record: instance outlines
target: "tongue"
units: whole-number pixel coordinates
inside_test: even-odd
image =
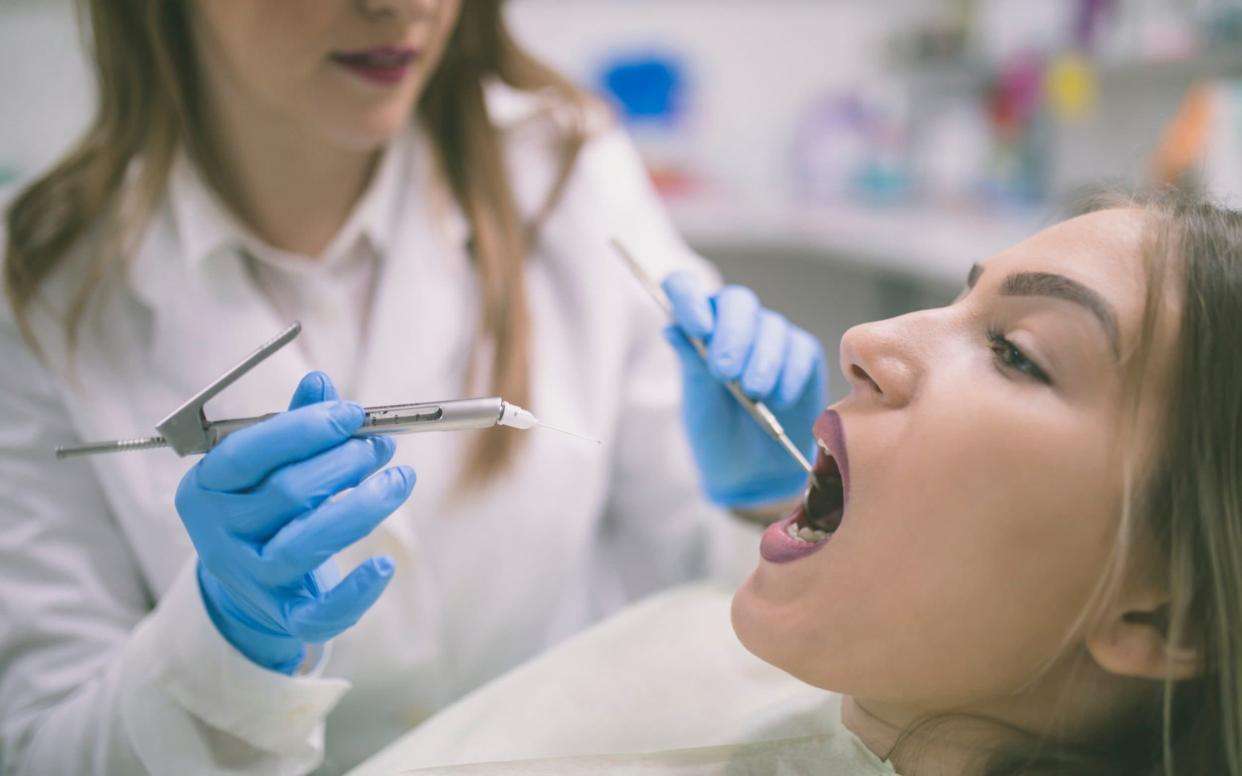
[[[835,531],[840,524],[843,510],[838,482],[824,481],[821,485],[811,487],[808,492],[806,500],[805,511],[806,522],[811,527],[827,531]]]
[[[843,514],[843,510],[839,508],[825,515],[820,515],[809,519],[811,527],[831,533],[836,531],[839,528]]]

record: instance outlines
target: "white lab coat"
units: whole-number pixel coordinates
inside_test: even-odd
[[[656,273],[704,264],[685,249],[661,211],[632,148],[618,131],[606,130],[587,145],[563,199],[546,223],[528,272],[533,344],[533,411],[547,421],[603,439],[598,447],[545,431],[529,431],[516,464],[486,489],[454,501],[450,492],[468,434],[421,434],[401,438],[395,462],[412,464],[420,475],[411,499],[367,539],[343,554],[345,571],[368,554],[389,553],[397,571],[386,593],[357,626],[333,641],[311,674],[288,677],[254,666],[219,636],[204,611],[193,572],[194,553],[172,503],[177,483],[192,461],[163,450],[55,462],[50,449],[66,441],[149,436],[159,418],[284,326],[237,256],[192,267],[179,253],[179,237],[165,205],[135,249],[130,280],[103,298],[89,316],[71,378],[64,346],[43,311],[35,312],[47,365],[22,345],[7,306],[0,318],[0,770],[5,774],[234,773],[286,774],[345,770],[450,701],[635,597],[704,573],[714,558],[728,556],[719,537],[737,529],[702,501],[679,419],[679,375],[673,356],[659,335],[660,315],[607,249],[608,237],[623,235]],[[460,396],[479,304],[461,214],[432,204],[427,146],[420,137],[396,246],[382,263],[370,327],[350,397],[371,404]],[[522,211],[533,213],[553,180],[552,115],[537,98],[493,91],[492,110],[505,130],[509,165]],[[298,378],[314,367],[295,347],[287,347],[208,405],[209,417],[245,416],[283,408]],[[64,271],[46,287],[52,309],[66,305],[75,279]]]

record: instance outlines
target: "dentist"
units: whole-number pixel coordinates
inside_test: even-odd
[[[680,305],[711,341],[712,365],[683,377],[656,312],[608,251],[608,238],[620,235],[662,276],[682,267],[710,282],[712,271],[683,246],[660,209],[633,150],[599,105],[524,52],[506,30],[500,0],[166,0],[84,0],[99,91],[96,116],[78,145],[6,206],[0,378],[0,774],[341,773],[452,700],[632,599],[709,572],[726,552],[723,507],[760,512],[801,492],[805,477],[723,396],[718,380],[738,377],[809,448],[811,420],[824,403],[823,358],[815,341],[736,287]],[[77,440],[149,434],[156,420],[293,318],[304,322],[304,335],[211,403],[216,418],[290,410],[236,435],[196,462],[160,450],[57,463],[49,450]],[[351,439],[361,420],[358,405],[498,394],[552,422],[603,439],[598,448],[536,431],[414,435],[399,442]]]

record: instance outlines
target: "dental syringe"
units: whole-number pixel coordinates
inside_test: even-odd
[[[55,454],[58,459],[104,453],[133,451],[168,447],[181,456],[206,453],[230,434],[273,417],[278,413],[209,422],[204,415],[203,405],[243,374],[297,336],[301,328],[296,321],[282,333],[264,345],[193,397],[158,424],[159,436],[127,440],[119,440],[56,447]],[[598,440],[591,439],[541,422],[530,411],[499,397],[437,401],[365,407],[365,420],[354,436],[389,435],[436,431],[453,431],[504,426],[518,429],[545,428],[599,444]]]
[[[525,430],[542,425],[531,412],[498,397],[364,407],[365,418],[361,427],[353,436],[392,435],[436,431],[453,431],[504,426]],[[164,436],[56,447],[56,458],[67,458],[93,454],[169,447],[170,443]],[[184,454],[207,452],[230,434],[273,417],[277,412],[260,416],[207,422],[207,450],[193,450]],[[544,425],[564,433],[570,432]]]

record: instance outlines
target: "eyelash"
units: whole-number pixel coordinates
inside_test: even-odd
[[[1047,385],[1051,385],[1051,380],[1041,368],[1026,356],[1024,352],[1005,337],[1003,332],[999,327],[989,326],[987,333],[990,348],[994,355],[999,367],[1014,370]]]

